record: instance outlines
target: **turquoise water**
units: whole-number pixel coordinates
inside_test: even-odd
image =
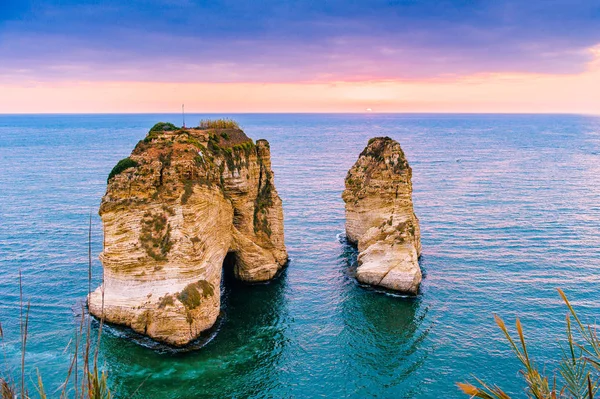
[[[198,351],[178,354],[152,350],[130,340],[122,330],[107,331],[100,351],[118,398],[129,398],[143,382],[135,398],[207,398],[211,397],[264,398],[417,398],[462,397],[454,383],[468,380],[472,374],[495,382],[517,397],[523,397],[517,374],[518,368],[492,318],[494,312],[510,320],[521,315],[533,354],[551,372],[555,367],[547,361],[559,354],[566,310],[554,288],[563,287],[583,317],[591,321],[600,314],[600,117],[557,115],[235,115],[250,137],[270,140],[276,185],[284,204],[286,241],[291,260],[283,275],[268,285],[246,286],[228,282],[222,324],[214,339]],[[97,211],[109,171],[119,159],[124,158],[157,120],[180,122],[177,115],[42,115],[38,116],[0,116],[0,319],[6,336],[5,352],[9,366],[18,366],[18,269],[22,269],[25,296],[32,302],[28,351],[29,376],[39,368],[48,389],[57,389],[68,366],[69,354],[63,351],[73,334],[87,289],[87,227],[89,211],[93,213],[94,286],[99,282],[102,235]],[[357,253],[343,242],[344,208],[341,198],[344,176],[370,137],[387,135],[400,142],[413,169],[414,205],[421,222],[424,278],[421,294],[415,299],[395,297],[359,287],[352,278]],[[187,115],[193,122],[211,115]]]

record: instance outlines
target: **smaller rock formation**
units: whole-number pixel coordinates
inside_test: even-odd
[[[345,180],[345,190],[342,196],[346,204],[346,233],[348,241],[358,246],[358,267],[356,275],[359,282],[413,295],[417,294],[422,277],[418,261],[421,251],[419,222],[413,210],[412,195],[412,171],[401,148],[399,143],[388,137],[378,137],[370,140],[354,165],[349,171]]]

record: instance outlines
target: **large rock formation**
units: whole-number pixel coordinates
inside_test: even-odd
[[[412,171],[398,142],[386,137],[378,137],[370,140],[354,165],[348,172],[342,197],[346,204],[346,234],[349,241],[358,246],[359,253],[356,277],[360,282],[413,295],[417,293],[421,280],[421,272],[418,261],[421,251],[419,222],[413,210],[411,177]]]
[[[265,139],[255,143],[238,128],[218,129],[179,129],[167,124],[157,124],[144,140],[139,142],[129,158],[120,161],[110,174],[106,193],[102,200],[99,212],[104,225],[104,248],[101,258],[104,268],[104,284],[89,296],[89,312],[112,323],[128,326],[159,341],[175,346],[185,345],[213,326],[220,312],[220,287],[224,262],[233,264],[235,276],[245,282],[259,282],[272,279],[288,259],[284,243],[282,203],[274,187],[269,144]]]

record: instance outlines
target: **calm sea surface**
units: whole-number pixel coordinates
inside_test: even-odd
[[[472,374],[499,385],[517,397],[524,397],[517,374],[519,367],[492,319],[495,312],[512,324],[516,315],[522,318],[532,351],[541,366],[553,373],[552,357],[560,355],[566,310],[555,289],[564,288],[583,318],[593,322],[600,314],[600,117],[554,115],[253,115],[233,115],[251,138],[270,140],[276,186],[284,205],[286,242],[291,260],[285,272],[269,285],[251,286],[228,284],[223,306],[224,318],[217,336],[201,350],[185,353],[167,353],[144,347],[119,330],[107,331],[101,345],[101,355],[118,398],[129,398],[141,385],[136,398],[342,398],[461,398],[454,383],[471,379]],[[99,283],[102,231],[97,211],[109,171],[118,160],[125,157],[156,121],[180,122],[177,115],[42,115],[38,116],[0,116],[0,320],[6,336],[3,353],[9,366],[19,365],[18,272],[22,270],[25,297],[31,301],[28,352],[28,380],[38,367],[50,392],[58,388],[68,368],[69,352],[64,350],[73,335],[87,290],[87,224],[90,211],[93,215],[94,287]],[[400,142],[413,169],[414,206],[421,223],[423,253],[421,264],[426,276],[417,299],[395,297],[359,287],[351,276],[356,265],[356,251],[344,243],[344,206],[341,195],[345,175],[367,142],[373,136],[390,136]],[[187,121],[195,121],[212,115],[188,115]]]

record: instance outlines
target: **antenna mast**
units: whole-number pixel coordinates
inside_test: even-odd
[[[182,104],[182,114],[183,124],[183,128],[187,127],[185,125],[185,119],[184,104]]]

